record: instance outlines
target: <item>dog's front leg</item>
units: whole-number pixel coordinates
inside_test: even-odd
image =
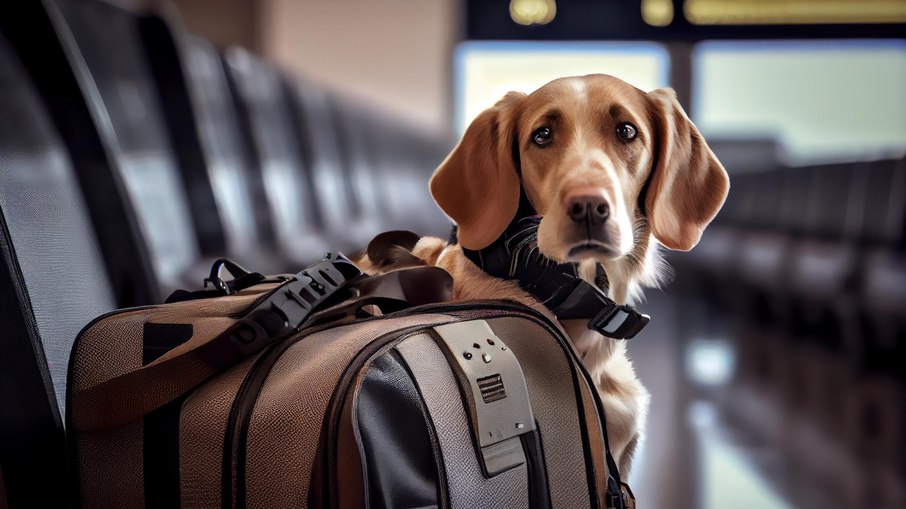
[[[627,481],[634,451],[643,434],[650,395],[635,375],[634,370],[627,354],[624,342],[607,338],[587,328],[587,320],[567,320],[561,322],[569,335],[593,381],[604,405],[609,441],[613,456],[618,465],[622,479]]]

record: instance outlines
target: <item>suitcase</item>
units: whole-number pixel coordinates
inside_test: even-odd
[[[406,269],[379,276],[364,276],[346,259],[335,255],[295,275],[268,278],[227,266],[242,275],[227,284],[219,276],[223,261],[211,272],[215,290],[175,293],[166,304],[120,310],[97,318],[80,332],[71,355],[67,418],[77,498],[82,507],[324,508],[625,508],[635,503],[622,485],[607,446],[603,408],[589,377],[559,325],[525,306],[498,301],[450,303],[450,275],[434,266]]]

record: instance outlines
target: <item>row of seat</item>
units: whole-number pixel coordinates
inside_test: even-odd
[[[724,404],[728,417],[783,450],[791,472],[809,473],[812,491],[827,495],[826,504],[842,507],[872,505],[892,508],[906,502],[906,382],[902,361],[906,352],[906,160],[902,159],[775,169],[732,175],[732,189],[725,207],[693,252],[673,260],[681,266],[677,283],[709,300],[716,316],[731,317],[737,372]]]
[[[359,250],[376,232],[402,228],[443,235],[450,225],[427,193],[427,178],[449,149],[451,140],[430,134],[306,80],[292,78],[240,47],[217,51],[211,44],[186,32],[166,6],[161,13],[134,12],[101,0],[45,0],[30,2],[3,2],[0,6],[0,265],[0,497],[10,506],[64,507],[67,502],[64,422],[67,366],[71,345],[79,330],[92,318],[119,307],[158,303],[176,287],[199,287],[213,259],[226,256],[263,273],[294,272],[328,252]]]

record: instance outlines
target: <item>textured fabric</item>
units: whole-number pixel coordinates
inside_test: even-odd
[[[357,389],[366,374],[361,371],[350,389],[351,393],[346,399],[340,419],[337,441],[337,459],[336,470],[338,474],[337,483],[337,509],[359,509],[366,506],[366,485],[362,450],[358,438],[358,432],[356,414],[353,408],[357,403]]]
[[[80,506],[89,508],[99,507],[132,507],[144,500],[142,454],[142,422],[138,421],[129,425],[111,430],[92,433],[75,434],[77,467],[80,480]],[[91,330],[94,335],[94,342],[84,336],[77,342],[74,352],[75,362],[70,376],[71,394],[99,379],[105,379],[125,372],[132,366],[141,366],[143,356],[142,345],[143,323],[141,310],[122,314],[123,319],[99,321]],[[116,485],[115,491],[109,488]]]
[[[397,348],[413,374],[438,433],[438,440],[443,455],[451,509],[494,509],[529,508],[526,464],[501,473],[490,479],[484,477],[475,447],[466,408],[458,397],[459,387],[446,358],[431,336],[423,334],[405,340]]]
[[[439,314],[423,314],[351,323],[315,332],[285,345],[269,371],[257,371],[265,378],[252,407],[243,448],[245,501],[248,508],[305,507],[321,499],[321,489],[313,490],[312,482],[325,481],[323,439],[338,440],[339,451],[348,455],[355,442],[350,425],[337,438],[324,421],[336,410],[329,408],[343,374],[361,382],[361,373],[347,371],[351,361],[377,338],[402,329],[450,322],[452,317]],[[496,318],[487,310],[488,324],[520,360],[544,447],[544,464],[553,508],[589,507],[588,471],[580,422],[583,418],[593,433],[600,433],[595,413],[585,414],[578,408],[570,358],[545,329],[524,318]],[[421,333],[404,340],[397,348],[415,380],[437,434],[452,508],[529,508],[527,469],[525,464],[485,480],[457,382],[444,354],[429,334]],[[75,393],[142,365],[142,339],[147,323],[192,323],[193,338],[162,356],[162,360],[217,334],[256,298],[256,292],[248,289],[237,296],[183,302],[122,312],[101,320],[84,331],[76,348],[72,388]],[[215,507],[222,504],[224,446],[229,415],[239,389],[257,359],[252,357],[205,382],[184,400],[180,416],[179,451],[180,503],[186,507]],[[82,507],[141,507],[144,498],[143,433],[141,421],[109,431],[75,433]],[[362,466],[350,456],[335,464],[339,474]],[[580,388],[585,407],[591,408],[588,388]],[[234,488],[239,484],[235,468],[229,481]],[[348,406],[340,418],[351,419]]]
[[[72,165],[37,96],[27,82],[10,49],[0,39],[0,136],[0,210],[7,225],[26,287],[54,388],[56,400],[61,410],[65,410],[66,373],[70,349],[76,334],[91,318],[114,308],[115,303],[94,232]]]
[[[234,314],[250,305],[270,285],[258,285],[254,291],[228,297],[214,298],[201,301],[191,301],[121,313],[110,320],[101,320],[82,332],[74,354],[77,360],[73,368],[80,376],[78,380],[74,380],[70,390],[70,402],[75,404],[72,414],[72,422],[77,429],[104,427],[123,420],[115,416],[136,414],[139,408],[154,408],[178,396],[191,381],[197,382],[212,374],[212,367],[201,358],[191,357],[182,362],[169,363],[170,360],[213,339],[236,321]],[[128,362],[117,358],[121,348],[132,348],[134,340],[141,344],[141,336],[146,322],[167,323],[192,323],[194,328],[192,338],[163,355],[150,365],[162,367],[153,374],[149,373],[142,381],[154,388],[143,393],[139,402],[121,393],[97,390],[102,383],[127,373],[149,371],[141,362]],[[94,408],[112,408],[110,415],[99,415]],[[128,334],[122,334],[109,328],[128,328]]]
[[[310,493],[309,481],[316,469],[322,468],[315,461],[322,422],[337,382],[349,362],[364,346],[385,333],[420,324],[428,325],[450,321],[449,317],[443,315],[426,314],[415,316],[378,320],[339,327],[319,332],[295,344],[285,352],[273,368],[258,398],[250,424],[247,442],[247,508],[305,507]],[[274,479],[293,479],[299,482],[275,482]],[[279,461],[275,461],[274,451],[279,451]]]
[[[180,475],[181,505],[184,509],[221,507],[221,481],[224,441],[230,409],[240,385],[258,356],[255,356],[228,370],[200,388],[187,398],[183,404],[180,427]]]
[[[576,508],[589,506],[589,491],[586,476],[587,466],[582,446],[583,442],[579,419],[585,419],[577,407],[573,382],[571,362],[561,348],[542,327],[526,319],[512,318],[494,318],[486,320],[490,327],[508,346],[519,360],[529,391],[533,411],[542,436],[552,504],[554,508]]]
[[[267,285],[260,285],[235,296],[127,310],[99,320],[81,332],[73,351],[72,371],[70,375],[70,397],[88,388],[142,366],[143,355],[142,341],[145,323],[193,323],[193,338],[160,358],[171,356],[201,341],[212,338],[235,320],[223,316],[235,313],[248,306]],[[143,483],[142,424],[138,422],[108,431],[85,433],[74,433],[80,482],[80,500],[83,507],[134,507],[144,498]],[[72,412],[77,415],[80,409],[76,408]],[[153,390],[149,396],[157,396]]]

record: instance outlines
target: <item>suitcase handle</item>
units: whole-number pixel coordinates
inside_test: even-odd
[[[218,258],[213,264],[208,278],[204,278],[204,288],[207,289],[209,283],[216,289],[228,295],[245,288],[252,286],[265,279],[260,273],[254,273],[249,271],[237,263],[227,258]],[[234,283],[233,287],[222,278],[222,274],[224,267],[234,278]]]
[[[394,310],[412,306],[446,301],[452,297],[452,277],[438,267],[418,267],[396,271],[377,276],[365,276],[347,259],[334,257],[309,267],[272,291],[249,310],[243,317],[212,339],[193,343],[192,339],[162,356],[153,362],[73,394],[72,399],[72,424],[78,431],[96,431],[114,428],[134,421],[187,393],[209,378],[274,343],[313,323],[323,323],[372,303]]]

